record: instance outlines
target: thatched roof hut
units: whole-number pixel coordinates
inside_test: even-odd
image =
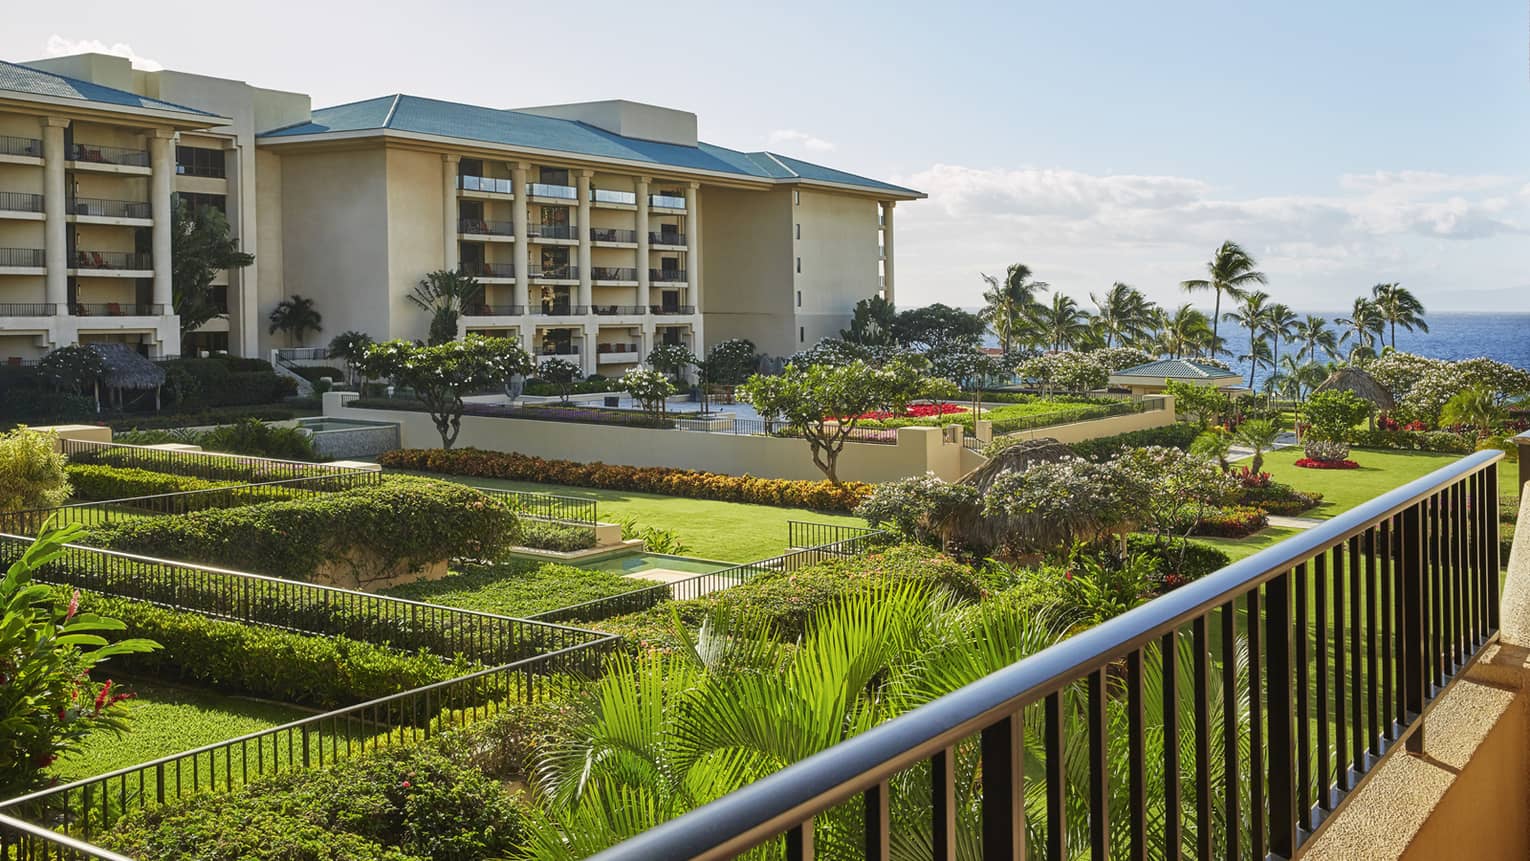
[[[1367,372],[1358,368],[1342,366],[1314,389],[1314,392],[1329,391],[1349,391],[1372,404],[1377,410],[1389,411],[1395,408],[1395,401],[1390,391]]]
[[[940,526],[939,532],[946,545],[984,553],[1003,546],[1024,543],[1015,541],[1017,534],[1046,540],[1047,536],[1034,536],[1035,524],[1002,517],[984,516],[980,503],[960,506]],[[1023,473],[1037,464],[1055,462],[1076,456],[1069,447],[1051,438],[1040,438],[1023,442],[998,452],[985,464],[962,478],[959,483],[975,488],[979,500],[983,499],[999,476],[1008,473]]]
[[[93,343],[86,346],[101,357],[103,366],[100,382],[108,391],[109,401],[120,406],[122,391],[154,391],[156,411],[159,407],[159,391],[166,379],[166,371],[124,343]]]

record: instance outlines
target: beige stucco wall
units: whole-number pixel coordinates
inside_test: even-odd
[[[704,319],[709,344],[735,338],[749,338],[766,354],[784,356],[798,350],[793,303],[793,249],[790,189],[761,192],[707,187],[703,213],[702,254],[702,288],[705,294]]]
[[[802,189],[799,205],[793,207],[793,223],[801,225],[801,238],[794,241],[796,254],[802,261],[801,273],[795,273],[795,289],[802,292],[802,306],[795,309],[796,323],[804,336],[804,346],[811,346],[825,337],[835,337],[850,324],[854,304],[878,293],[880,227],[878,223],[878,204],[874,200],[854,195]]]
[[[1027,439],[1049,438],[1068,444],[1141,430],[1170,425],[1176,420],[1173,397],[1165,395],[1154,395],[1148,397],[1162,403],[1162,409],[1151,409],[1147,411],[1016,432],[999,436]]]
[[[372,330],[375,338],[385,331],[388,338],[424,339],[429,333],[429,315],[409,302],[406,297],[427,272],[444,268],[446,252],[443,243],[443,218],[456,218],[456,211],[446,212],[443,207],[442,157],[435,153],[390,148],[386,153],[388,278],[385,298],[380,287],[374,289],[371,302],[388,307],[390,326],[385,330]],[[511,250],[506,246],[502,255],[507,259]]]

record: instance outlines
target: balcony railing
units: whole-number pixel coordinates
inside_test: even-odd
[[[577,227],[573,225],[535,224],[529,224],[527,229],[530,237],[547,239],[574,240],[578,238]]]
[[[466,234],[477,234],[503,236],[514,236],[513,221],[474,219],[459,219],[459,233]]]
[[[74,267],[80,269],[107,270],[132,270],[141,271],[153,269],[151,254],[145,253],[110,251],[91,251],[81,250],[74,253]]]
[[[591,267],[591,281],[637,281],[637,269],[628,267]]]
[[[591,198],[592,202],[631,205],[636,205],[636,194],[633,192],[604,189],[591,189]]]
[[[786,858],[812,858],[818,817],[834,815],[840,854],[886,859],[891,831],[924,844],[902,846],[903,854],[955,859],[959,844],[986,858],[1066,857],[1299,857],[1320,824],[1336,816],[1379,765],[1402,749],[1421,752],[1424,718],[1465,669],[1498,639],[1499,620],[1497,451],[1476,453],[960,688],[593,857],[598,861],[731,858],[780,838]]]
[[[571,344],[549,345],[544,345],[538,348],[536,352],[537,356],[565,356],[572,355],[576,356],[580,354],[579,344]]]
[[[676,246],[686,246],[686,236],[684,233],[672,232],[649,232],[649,244]]]
[[[155,304],[113,303],[75,303],[72,307],[72,313],[76,316],[108,316],[112,317],[129,316],[162,316],[164,312],[164,306]]]
[[[654,194],[649,196],[650,207],[683,210],[686,208],[686,200],[684,197]]]
[[[72,145],[69,151],[69,159],[77,162],[98,163],[125,166],[148,167],[150,163],[149,153],[143,150],[88,144],[77,143]]]
[[[597,344],[597,353],[600,355],[613,354],[637,354],[640,350],[640,345],[637,343],[623,342],[625,343],[601,343]]]
[[[577,189],[572,186],[537,183],[529,183],[527,187],[528,194],[538,197],[571,200],[578,200]]]
[[[601,242],[610,242],[637,243],[637,230],[625,229],[599,228],[591,228],[590,237],[592,241]]]
[[[513,305],[467,304],[463,312],[464,316],[471,317],[520,316],[525,313],[525,306]]]
[[[546,302],[530,306],[530,314],[538,316],[583,316],[589,312],[587,306],[573,304],[561,301]]]
[[[637,315],[645,313],[648,310],[646,306],[636,305],[603,305],[597,304],[591,306],[591,312],[597,315]]]
[[[44,317],[56,315],[58,306],[54,303],[24,303],[6,302],[0,304],[0,317]]]
[[[545,266],[530,272],[530,278],[534,280],[577,280],[579,276],[579,267],[572,265],[563,265],[561,266]]]
[[[514,185],[513,180],[465,175],[460,175],[458,186],[460,190],[469,191],[489,192],[510,195],[514,194]]]
[[[514,277],[514,265],[510,263],[484,262],[472,261],[474,262],[463,262],[460,266],[462,273],[475,277],[510,278]]]
[[[686,270],[680,269],[663,269],[651,268],[649,271],[650,282],[670,282],[677,283],[686,282],[687,278],[687,274]]]
[[[0,210],[28,212],[44,212],[44,207],[43,195],[39,194],[16,192],[6,192],[0,191]]]
[[[45,253],[43,249],[23,248],[0,248],[0,267],[45,267]]]
[[[67,202],[67,212],[72,215],[117,218],[147,219],[152,217],[151,203],[144,202],[89,198],[73,198]]]
[[[695,305],[675,305],[671,306],[659,305],[654,305],[650,307],[651,313],[655,315],[690,315],[695,313]]]
[[[43,145],[41,140],[22,137],[0,135],[0,155],[17,156],[23,156],[39,158],[43,157]]]

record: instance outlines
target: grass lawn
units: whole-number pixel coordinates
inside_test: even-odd
[[[1352,470],[1327,470],[1300,468],[1293,464],[1303,456],[1301,448],[1287,448],[1267,454],[1264,468],[1278,481],[1289,484],[1298,490],[1323,493],[1323,503],[1303,516],[1325,518],[1331,517],[1460,459],[1462,455],[1406,451],[1354,449],[1350,457],[1361,466]]]
[[[610,572],[576,568],[562,564],[514,561],[496,566],[472,566],[435,581],[418,581],[386,590],[383,594],[425,602],[519,617],[560,608],[653,585],[653,581],[629,578]]]
[[[675,530],[687,548],[686,555],[727,562],[751,562],[777,555],[786,550],[787,520],[866,526],[864,520],[850,515],[826,514],[807,510],[741,503],[693,499],[624,491],[585,488],[467,476],[430,475],[432,478],[486,487],[568,495],[598,500],[598,518],[610,522],[629,516],[636,518],[639,525]]]
[[[1242,539],[1206,537],[1195,537],[1195,542],[1214,546],[1228,555],[1232,561],[1244,558],[1283,540],[1298,534],[1303,530],[1271,526]]]
[[[313,712],[279,704],[225,696],[209,691],[168,686],[148,681],[131,680],[119,683],[137,695],[130,703],[130,728],[121,735],[103,730],[88,736],[80,750],[60,758],[51,771],[65,782],[88,777],[284,724],[308,715]]]

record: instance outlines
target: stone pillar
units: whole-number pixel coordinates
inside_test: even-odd
[[[638,288],[637,304],[643,308],[643,314],[649,314],[651,306],[651,285],[649,268],[650,252],[649,223],[649,177],[641,177],[637,180],[636,189],[637,210],[636,215],[636,230],[638,247],[636,257]],[[645,336],[643,352],[645,358],[651,343],[651,333],[645,324]]]
[[[649,354],[653,349],[656,338],[656,321],[650,317],[642,322],[640,344],[640,361],[646,362]]]
[[[697,314],[701,313],[700,278],[700,209],[699,182],[692,181],[689,185],[686,226],[687,249],[686,260],[686,277],[687,287],[685,304],[694,305]],[[701,356],[699,341],[697,345],[691,350]]]
[[[589,320],[583,324],[583,342],[581,346],[581,365],[586,376],[598,373],[597,339],[600,325],[597,321]]]
[[[525,162],[514,162],[511,166],[513,193],[512,209],[513,227],[515,238],[513,253],[514,277],[514,304],[524,309],[528,307],[529,253],[529,237],[527,195],[527,167]]]
[[[458,171],[460,157],[454,154],[442,154],[443,174],[443,268],[448,271],[455,271],[459,269],[460,259],[458,240],[458,216],[457,193]]]
[[[151,167],[150,197],[152,218],[152,254],[153,276],[152,303],[164,306],[164,313],[173,314],[172,281],[172,212],[171,195],[176,172],[173,147],[175,134],[173,130],[156,129],[151,132],[149,139]]]
[[[593,301],[592,296],[590,218],[590,182],[593,171],[586,169],[578,171],[577,182],[578,207],[576,232],[578,240],[577,253],[577,260],[579,283],[577,304],[586,307],[586,314]]]
[[[882,233],[883,261],[882,265],[884,298],[890,303],[895,302],[894,267],[894,200],[881,203],[883,216]]]
[[[65,160],[69,157],[65,151],[65,128],[68,124],[67,120],[49,117],[42,120],[42,130],[44,154],[44,188],[46,291],[46,302],[56,305],[58,314],[67,316],[71,311],[67,302],[68,277],[67,273],[70,263],[67,253],[66,196]]]

